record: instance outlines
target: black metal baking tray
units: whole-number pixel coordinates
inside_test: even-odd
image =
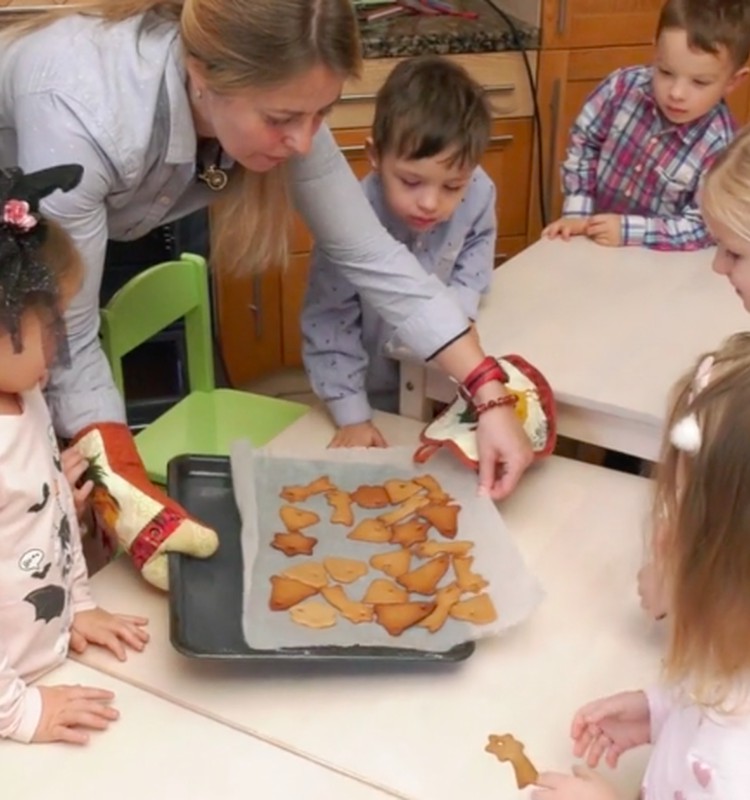
[[[240,537],[241,519],[233,495],[230,462],[227,457],[185,455],[172,459],[168,466],[168,493],[194,516],[218,531],[220,547],[213,557],[203,560],[177,554],[169,555],[170,605],[170,640],[176,650],[189,657],[214,659],[344,661],[353,660],[452,663],[468,658],[474,651],[475,643],[469,641],[442,652],[398,648],[354,646],[350,647],[286,648],[275,650],[255,650],[248,647],[242,632],[243,569]]]

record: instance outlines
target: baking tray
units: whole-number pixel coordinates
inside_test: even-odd
[[[437,663],[454,663],[467,658],[474,652],[475,642],[469,641],[442,652],[383,647],[310,647],[257,650],[249,648],[242,633],[243,573],[241,542],[241,520],[233,495],[230,461],[229,457],[184,455],[172,459],[168,466],[168,493],[194,516],[217,531],[220,543],[217,553],[209,559],[197,559],[174,553],[169,555],[170,607],[170,640],[176,650],[189,657],[214,659],[340,661],[356,660]]]

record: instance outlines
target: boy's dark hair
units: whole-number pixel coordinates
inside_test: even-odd
[[[735,67],[740,69],[750,57],[750,2],[746,0],[666,0],[660,14],[656,33],[657,39],[664,30],[677,29],[686,31],[689,46],[707,53],[717,54],[721,46],[726,47]]]
[[[491,114],[484,90],[463,68],[439,56],[423,56],[401,62],[392,71],[377,95],[373,131],[374,148],[379,156],[392,152],[396,157],[412,160],[432,157],[450,149],[456,150],[450,165],[476,165],[487,147],[490,135]]]

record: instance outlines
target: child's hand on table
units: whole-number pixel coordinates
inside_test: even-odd
[[[78,482],[88,468],[89,463],[75,446],[62,451],[61,456],[62,471],[70,486],[73,496],[77,516],[79,520],[84,516],[88,503],[88,498],[94,487],[93,481],[88,480],[81,487],[77,487]]]
[[[572,774],[568,774],[549,772],[540,774],[536,784],[537,788],[531,793],[532,800],[618,800],[618,796],[615,790],[606,780],[596,773],[583,767],[575,766]]]
[[[338,429],[328,446],[330,448],[367,447],[375,447],[382,448],[389,447],[380,430],[370,421],[362,423],[343,426]]]
[[[118,718],[120,713],[109,704],[115,695],[109,691],[81,685],[75,686],[38,686],[41,695],[42,707],[40,720],[32,738],[33,742],[65,742],[75,744],[86,744],[90,736],[82,729],[105,730],[110,722]]]
[[[589,222],[589,217],[563,217],[547,225],[542,232],[542,237],[553,239],[560,238],[567,242],[572,237],[586,235]]]
[[[95,608],[75,614],[72,625],[70,643],[70,649],[77,653],[83,653],[89,644],[95,644],[107,648],[121,661],[127,660],[125,644],[134,650],[142,651],[149,640],[149,634],[142,628],[149,622],[146,618],[135,616],[112,614],[100,608]]]
[[[587,237],[601,245],[614,247],[618,247],[622,245],[621,223],[621,216],[616,214],[596,214],[590,218],[586,232]]]
[[[594,701],[581,708],[576,714],[571,725],[571,736],[574,741],[573,753],[577,758],[585,757],[588,767],[596,767],[602,757],[610,768],[616,768],[620,756],[628,750],[646,744],[650,741],[650,710],[645,693],[641,691],[627,691]]]

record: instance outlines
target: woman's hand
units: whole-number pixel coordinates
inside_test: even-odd
[[[507,405],[485,411],[479,418],[476,435],[479,455],[479,491],[495,500],[504,498],[512,492],[523,473],[533,460],[533,452],[530,441],[512,407]],[[476,402],[482,403],[506,394],[504,387],[499,382],[491,382],[482,386],[477,393]]]
[[[384,448],[388,446],[384,437],[376,426],[369,421],[363,423],[343,426],[338,429],[328,446],[330,448],[371,447]]]
[[[114,697],[112,692],[91,687],[59,685],[60,686],[38,686],[41,695],[42,705],[41,717],[32,739],[33,742],[65,742],[75,744],[87,744],[89,737],[84,729],[105,730],[111,721],[117,720],[119,713],[109,704]]]
[[[93,481],[89,480],[78,488],[77,484],[88,468],[89,462],[76,447],[71,447],[61,452],[61,461],[63,473],[71,488],[77,517],[81,521],[87,509],[89,496],[94,487]]]
[[[135,616],[112,614],[100,608],[96,608],[76,613],[72,624],[70,646],[75,653],[82,653],[90,643],[98,645],[110,650],[121,662],[127,660],[125,644],[134,650],[142,651],[149,640],[149,634],[142,628],[149,622],[146,618]]]
[[[575,766],[571,774],[549,772],[540,774],[537,780],[537,787],[531,795],[532,800],[618,800],[618,796],[614,788],[606,780],[596,773],[579,766]]]
[[[646,694],[642,691],[631,691],[620,693],[589,703],[577,712],[571,726],[571,736],[574,741],[573,753],[577,758],[585,758],[589,767],[596,767],[603,755],[608,767],[615,768],[621,755],[628,750],[649,743],[651,734],[650,723],[650,711]]]

